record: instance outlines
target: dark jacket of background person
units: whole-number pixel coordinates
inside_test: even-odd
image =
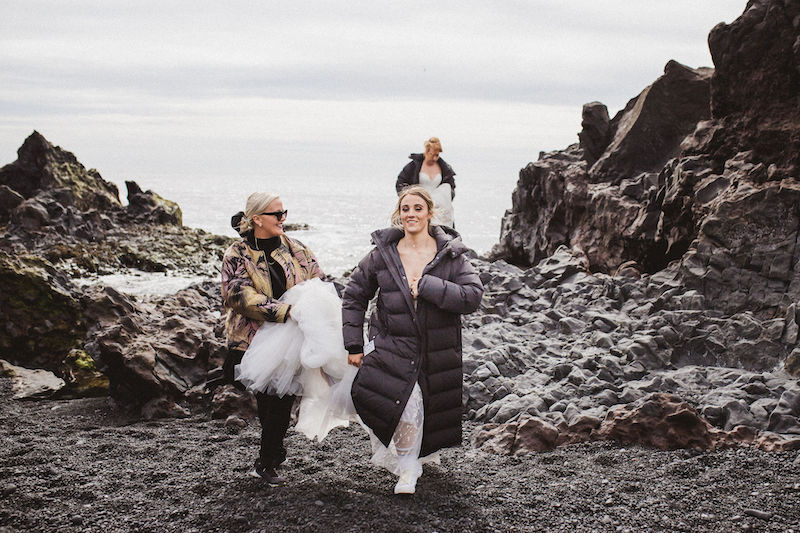
[[[419,383],[423,394],[424,414],[423,440],[420,456],[425,456],[441,448],[460,445],[462,408],[462,367],[461,314],[473,312],[479,307],[484,287],[465,254],[467,249],[456,232],[449,228],[434,226],[432,233],[437,243],[437,254],[425,270],[418,284],[418,295],[416,311],[396,246],[403,234],[401,229],[390,228],[374,232],[372,236],[375,247],[360,263],[350,278],[343,297],[343,337],[349,353],[362,352],[364,317],[369,302],[378,290],[377,305],[370,318],[368,338],[374,342],[374,351],[365,355],[351,391],[355,407],[361,418],[384,444],[388,446],[415,383]]]
[[[398,194],[405,187],[411,185],[419,184],[419,174],[424,158],[424,154],[418,153],[413,153],[408,156],[411,160],[401,171],[398,176],[396,183],[396,190]],[[455,182],[454,178],[455,174],[453,168],[440,157],[437,162],[439,163],[442,175],[442,183],[448,183],[451,187],[451,198],[455,197]]]

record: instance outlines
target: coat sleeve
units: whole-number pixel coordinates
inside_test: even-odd
[[[451,201],[455,196],[455,173],[452,167],[448,163],[444,162],[446,169],[443,169],[443,174],[442,183],[448,183],[451,188]]]
[[[451,281],[429,274],[423,275],[418,284],[418,293],[420,297],[446,311],[462,314],[467,314],[475,311],[479,307],[483,292],[483,286],[478,275],[469,261],[464,255],[460,255],[455,259],[458,263]]]
[[[366,311],[370,301],[378,289],[375,268],[375,258],[377,251],[373,249],[359,264],[350,277],[343,294],[342,310],[343,336],[345,346],[349,353],[358,353],[363,352],[363,331]]]
[[[226,253],[223,259],[222,272],[222,297],[224,305],[239,314],[255,320],[285,323],[290,306],[261,293],[254,288],[252,281],[245,267],[243,259],[236,253]]]
[[[399,194],[402,190],[404,188],[414,183],[414,179],[415,162],[412,160],[402,169],[398,176],[396,183],[396,192]]]

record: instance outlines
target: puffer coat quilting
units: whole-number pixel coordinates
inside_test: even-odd
[[[415,383],[419,383],[423,395],[424,423],[421,456],[427,455],[441,448],[460,444],[462,407],[461,315],[477,310],[484,288],[465,254],[467,250],[454,230],[436,225],[432,233],[437,242],[437,255],[425,269],[418,285],[419,294],[416,310],[395,245],[403,235],[402,230],[391,228],[373,232],[373,241],[376,246],[360,263],[352,275],[343,295],[343,329],[345,346],[362,346],[364,317],[370,300],[378,292],[376,307],[369,320],[368,337],[374,344],[374,351],[365,355],[352,389],[353,401],[361,418],[384,444],[388,446]]]

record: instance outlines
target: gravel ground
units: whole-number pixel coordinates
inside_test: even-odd
[[[492,455],[471,449],[469,441],[477,426],[466,424],[464,447],[444,451],[441,465],[427,465],[413,497],[392,495],[394,477],[368,463],[369,441],[359,427],[334,430],[322,444],[314,444],[290,430],[287,442],[290,457],[283,471],[290,483],[274,489],[247,475],[258,446],[258,422],[236,433],[205,417],[144,422],[128,419],[109,398],[25,402],[10,400],[8,379],[0,381],[0,531],[297,531],[352,532],[611,531],[800,531],[800,456],[797,452],[769,453],[751,449],[704,452],[685,450],[667,452],[602,443],[568,446],[550,452],[518,457]]]

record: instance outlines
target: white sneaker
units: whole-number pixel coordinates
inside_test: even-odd
[[[400,477],[397,483],[394,488],[394,494],[414,494],[417,479],[412,473],[404,472]]]

